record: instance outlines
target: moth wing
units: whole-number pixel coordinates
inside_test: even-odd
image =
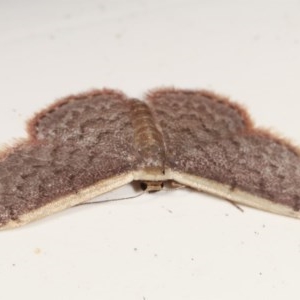
[[[238,203],[279,214],[296,217],[300,217],[300,154],[297,148],[265,131],[254,128],[245,110],[227,99],[207,91],[195,91],[169,89],[150,92],[148,96],[148,102],[154,117],[163,135],[166,149],[166,171],[173,180],[196,189],[204,191]]]
[[[37,115],[34,119],[29,122],[29,129],[30,139],[2,152],[0,163],[0,227],[5,228],[16,227],[85,201],[130,182],[134,179],[132,173],[138,168],[139,162],[133,142],[134,134],[131,126],[129,101],[123,94],[108,90],[103,90],[69,97],[59,101]]]

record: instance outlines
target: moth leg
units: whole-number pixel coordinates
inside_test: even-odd
[[[170,181],[169,184],[171,189],[177,189],[186,188],[186,186],[182,184],[175,181]]]
[[[244,213],[244,211],[237,203],[233,201],[228,199],[223,199],[225,200],[235,207],[237,209],[243,213]]]

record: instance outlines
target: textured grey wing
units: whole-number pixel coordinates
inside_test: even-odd
[[[12,227],[49,214],[75,204],[97,194],[94,188],[85,193],[81,193],[82,189],[92,187],[100,182],[104,182],[104,186],[100,185],[98,193],[106,191],[131,180],[129,174],[136,169],[139,163],[134,146],[134,134],[131,123],[130,114],[130,101],[121,93],[105,90],[69,97],[56,103],[36,116],[29,124],[30,140],[4,152],[0,162],[0,226]],[[116,178],[116,182],[109,179]]]
[[[254,129],[245,111],[240,107],[219,96],[209,92],[201,91],[171,90],[172,89],[153,92],[149,94],[148,99],[152,112],[163,134],[166,150],[166,169],[192,176],[193,180],[204,178],[203,189],[248,205],[279,213],[297,216],[300,206],[300,158],[299,151],[288,143],[270,135],[269,133]],[[269,200],[270,204],[280,204],[269,209],[269,204],[264,203],[260,204],[258,198]],[[234,196],[235,191],[242,191],[248,194],[239,193],[238,197]],[[290,208],[285,212],[280,205]],[[195,187],[202,186],[197,183],[190,183]],[[221,185],[225,185],[229,188],[224,189]],[[250,199],[247,194],[255,196]],[[183,174],[181,181],[185,181]],[[210,183],[216,187],[210,187]]]

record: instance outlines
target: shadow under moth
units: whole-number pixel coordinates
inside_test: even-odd
[[[171,181],[224,198],[233,202],[286,216],[300,217],[300,153],[298,148],[264,130],[255,128],[246,111],[240,106],[231,102],[226,98],[207,91],[182,90],[169,88],[150,91],[144,101],[128,98],[121,92],[105,89],[67,97],[58,101],[35,116],[28,124],[28,139],[3,150],[0,155],[0,229],[16,227],[86,201],[92,198],[133,181],[139,181],[151,191],[158,190],[164,181]]]

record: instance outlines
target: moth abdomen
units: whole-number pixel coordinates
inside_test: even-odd
[[[149,109],[147,105],[141,101],[133,99],[131,102],[131,120],[134,131],[134,139],[135,145],[139,153],[143,158],[146,167],[149,168],[159,169],[163,173],[164,169],[165,155],[165,149],[162,135],[155,124],[152,114]]]

